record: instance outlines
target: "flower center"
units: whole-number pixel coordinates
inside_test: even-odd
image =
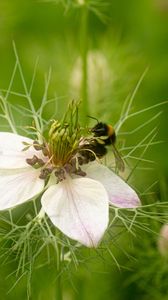
[[[64,180],[67,174],[74,174],[85,177],[86,173],[82,171],[80,165],[82,165],[79,156],[79,152],[81,137],[81,128],[78,122],[78,103],[72,101],[69,106],[69,110],[65,114],[63,119],[59,122],[58,120],[54,120],[51,125],[48,135],[48,139],[47,143],[41,144],[35,141],[33,144],[34,149],[37,151],[42,151],[43,155],[46,156],[44,160],[36,155],[31,158],[27,158],[27,163],[35,168],[40,168],[40,179],[47,179],[51,173],[54,173],[56,177],[58,182]]]
[[[72,158],[76,153],[78,148],[80,135],[80,131],[79,127],[75,128],[74,127],[72,131],[72,127],[69,123],[65,123],[62,124],[55,120],[51,126],[49,133],[49,144],[48,142],[49,150],[49,155],[51,159],[53,165],[57,167],[63,167],[65,164],[70,162]]]

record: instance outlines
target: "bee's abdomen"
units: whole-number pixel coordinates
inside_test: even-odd
[[[97,158],[102,158],[105,154],[106,156],[107,150],[108,149],[106,149],[104,144],[95,143],[93,144],[84,145],[79,149],[81,150],[80,153],[83,159],[83,163],[87,163],[91,161],[93,161]]]

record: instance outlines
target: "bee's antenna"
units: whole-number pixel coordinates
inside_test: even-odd
[[[88,115],[86,116],[97,121],[97,123],[99,123],[98,119],[94,117]]]

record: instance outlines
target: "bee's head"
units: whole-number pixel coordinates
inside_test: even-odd
[[[91,130],[92,134],[93,132],[95,136],[98,137],[103,136],[107,136],[108,134],[108,125],[104,123],[100,122],[98,122]]]

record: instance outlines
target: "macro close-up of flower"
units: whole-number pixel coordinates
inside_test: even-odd
[[[168,55],[168,7],[165,0],[126,1],[96,0],[75,0],[9,1],[1,0],[0,5],[0,54],[1,61],[0,84],[0,275],[0,300],[103,300],[168,300],[168,204],[167,199],[168,189],[167,130],[168,87],[167,83]]]
[[[71,117],[71,125],[66,122],[61,123],[54,121],[50,128],[48,141],[39,142],[13,133],[5,132],[0,132],[0,210],[10,209],[31,199],[39,195],[41,199],[42,210],[46,213],[51,220],[53,224],[69,237],[89,247],[96,247],[101,240],[108,226],[109,218],[109,204],[121,208],[137,208],[140,204],[139,197],[133,189],[111,170],[96,159],[96,153],[93,161],[88,161],[91,159],[86,156],[92,151],[89,148],[91,142],[93,147],[94,138],[87,139],[87,143],[85,146],[85,138],[79,135],[80,131],[78,123],[72,121]]]

